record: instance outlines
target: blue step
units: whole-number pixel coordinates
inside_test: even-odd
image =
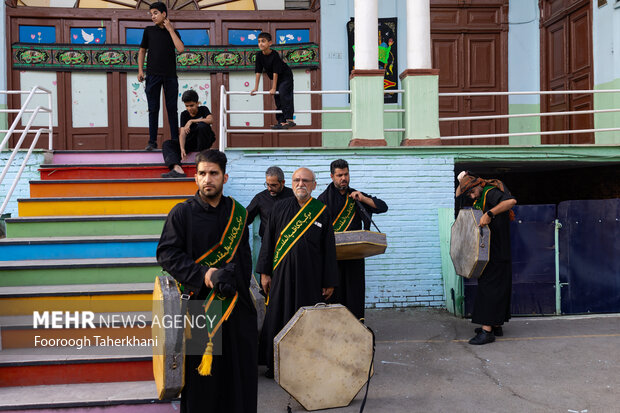
[[[134,236],[125,236],[62,237],[52,238],[27,238],[5,239],[0,240],[0,261],[13,261],[36,260],[110,258],[154,257],[159,237],[155,235],[144,235]]]

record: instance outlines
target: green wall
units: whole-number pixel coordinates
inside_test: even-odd
[[[345,113],[324,113],[322,116],[322,129],[349,129],[352,127],[351,122],[351,114]],[[338,147],[340,148],[348,146],[351,139],[351,132],[341,133],[334,133],[324,132],[322,136],[322,145],[325,147]],[[403,118],[403,113],[384,113],[384,128],[389,129],[404,128],[402,120]],[[388,146],[394,147],[400,145],[403,138],[404,132],[385,132],[385,139]],[[385,109],[402,109],[402,106],[392,105],[386,105]],[[342,110],[342,107],[324,107],[323,110],[334,110],[332,109]]]
[[[0,129],[5,130],[9,129],[8,128],[7,113],[1,112],[0,113]],[[0,109],[6,109],[8,105],[4,104],[0,104]],[[4,138],[5,134],[1,132],[0,137],[0,141]]]
[[[620,109],[620,93],[598,93],[594,95],[594,109],[598,110],[605,109]],[[614,112],[610,113],[598,113],[594,114],[594,122],[595,128],[616,128],[620,127],[620,112]],[[620,131],[611,131],[609,132],[597,132],[595,135],[595,144],[620,144]],[[595,86],[595,90],[608,89],[620,89],[620,78],[611,82],[605,83]]]
[[[540,132],[540,117],[526,117],[522,118],[509,118],[509,132],[512,133]],[[540,113],[540,104],[509,104],[509,115],[517,114]],[[540,145],[541,141],[540,135],[534,135],[530,136],[520,136],[510,137],[509,140],[510,145]]]

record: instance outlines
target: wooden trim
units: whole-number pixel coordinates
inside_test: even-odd
[[[405,69],[399,76],[400,80],[402,80],[407,77],[412,76],[439,76],[439,69]]]
[[[387,143],[385,139],[361,139],[355,138],[357,139],[352,139],[349,144],[349,147],[378,147],[387,146]]]
[[[353,70],[352,70],[350,75],[350,79],[352,79],[356,77],[367,77],[371,76],[384,77],[385,73],[385,69],[355,69]]]

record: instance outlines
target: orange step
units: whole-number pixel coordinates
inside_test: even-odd
[[[46,180],[30,182],[30,198],[77,197],[122,196],[146,196],[169,195],[193,195],[198,189],[193,178],[166,179],[114,179],[92,180]]]

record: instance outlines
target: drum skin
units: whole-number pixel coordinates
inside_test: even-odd
[[[376,255],[383,254],[387,246],[386,235],[382,233],[364,230],[336,232],[335,235],[337,260],[346,260],[359,259]]]
[[[470,208],[465,208],[460,210],[458,215],[451,228],[450,250],[450,254],[455,270],[456,274],[466,278],[479,278],[487,264],[489,260],[490,246],[490,231],[488,226],[483,227],[479,227],[479,223],[483,214],[481,210]]]
[[[372,333],[345,307],[339,304],[332,305],[319,304],[315,306],[301,307],[274,339],[274,372],[276,382],[307,410],[315,410],[348,406],[367,381],[373,355],[372,350],[373,342]]]
[[[181,313],[181,294],[176,280],[167,274],[156,278],[153,294],[153,320],[157,319],[161,322],[152,324],[152,338],[156,344],[153,348],[153,370],[158,396],[160,400],[178,397],[184,385],[184,373],[185,335],[184,328],[176,326],[172,321],[172,317],[178,317]],[[176,350],[178,341],[181,341],[180,352]],[[170,321],[169,326],[164,326],[164,320]]]

